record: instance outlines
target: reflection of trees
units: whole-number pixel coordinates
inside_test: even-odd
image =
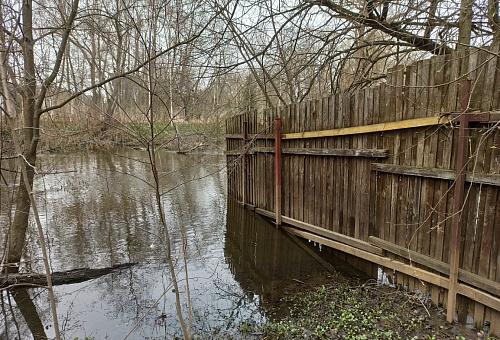
[[[0,294],[2,315],[3,322],[0,323],[4,325],[0,331],[0,339],[10,339],[14,337],[9,333],[15,334],[14,338],[32,338],[35,340],[43,340],[47,339],[44,326],[40,318],[37,308],[32,299],[27,289],[15,289],[10,291],[5,291]],[[24,319],[24,323],[20,322],[23,317]],[[15,306],[12,302],[12,298],[15,302]]]
[[[57,165],[54,171],[60,172],[57,176],[47,175],[36,185],[37,199],[44,202],[41,207],[51,246],[50,252],[54,270],[63,270],[81,267],[101,267],[123,262],[141,262],[130,270],[112,274],[80,285],[60,286],[56,288],[59,314],[67,315],[67,326],[73,331],[85,323],[85,312],[104,308],[110,319],[127,326],[118,331],[127,331],[167,289],[167,293],[147,315],[133,337],[147,338],[154,332],[160,334],[165,331],[157,326],[156,317],[165,311],[168,315],[172,310],[174,295],[169,287],[171,281],[163,274],[167,267],[163,262],[164,254],[154,235],[158,230],[148,189],[142,181],[126,174],[143,177],[149,174],[143,163],[137,162],[146,154],[135,149],[121,152],[119,158],[103,152],[60,156],[44,156],[41,161]],[[216,267],[217,260],[203,262],[212,255],[214,239],[218,235],[217,243],[221,243],[225,206],[225,171],[198,181],[193,181],[180,186],[165,197],[169,223],[174,227],[172,237],[174,251],[181,251],[180,243],[181,237],[177,227],[179,213],[187,229],[189,240],[188,249],[190,277],[208,277]],[[224,157],[195,155],[182,156],[160,151],[158,159],[166,190],[185,181],[211,174],[224,163]],[[201,310],[208,307],[204,298],[195,297],[195,306]],[[167,325],[170,332],[177,327],[174,317],[169,316]],[[42,310],[47,307],[43,298],[37,298],[34,303]],[[31,251],[35,259],[40,258],[35,246]],[[195,288],[205,293],[207,289],[194,283]],[[156,244],[156,249],[149,248],[152,243]],[[180,211],[173,211],[175,203]],[[202,285],[210,285],[206,279]]]
[[[152,255],[148,245],[158,242],[154,235],[158,232],[154,212],[146,185],[140,180],[127,174],[147,179],[148,173],[141,161],[146,154],[132,149],[123,153],[118,158],[106,153],[66,156],[57,161],[57,171],[78,170],[56,176],[47,175],[38,189],[40,199],[47,201],[45,214],[52,242],[51,252],[55,271],[85,266],[107,266],[122,262],[142,261]],[[177,226],[176,213],[172,211],[174,201],[182,207],[181,212],[185,224],[190,225],[198,210],[207,212],[203,222],[215,227],[220,227],[220,216],[212,212],[222,212],[225,204],[224,193],[225,174],[217,173],[213,177],[204,179],[201,189],[199,181],[194,181],[181,186],[166,196],[166,203],[169,214],[169,223]],[[181,156],[161,151],[158,156],[160,169],[164,175],[163,181],[166,189],[188,180],[211,173],[219,163],[220,158],[212,156]],[[205,237],[209,238],[211,234],[210,228],[202,228],[204,232],[192,231],[196,239],[190,243],[194,248]],[[177,227],[172,236],[175,242],[181,238]],[[55,162],[51,158],[47,163]]]
[[[35,305],[28,292],[27,289],[19,289],[12,292],[14,299],[19,310],[22,314],[25,320],[27,325],[31,332],[33,336],[34,340],[47,339],[44,327],[41,321]]]

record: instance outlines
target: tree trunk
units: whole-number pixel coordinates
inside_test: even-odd
[[[32,0],[27,0],[23,2],[23,45],[22,45],[24,60],[23,108],[24,126],[24,142],[23,159],[20,165],[26,168],[27,177],[30,188],[33,188],[34,168],[36,160],[36,152],[38,144],[39,132],[39,120],[36,116],[36,88],[34,49],[34,43],[32,26]],[[20,262],[26,238],[26,231],[29,223],[29,215],[31,207],[29,193],[23,183],[25,177],[21,177],[21,184],[18,191],[16,199],[16,208],[13,222],[10,231],[7,259],[7,262],[11,264]],[[10,266],[8,272],[18,272],[18,266]]]

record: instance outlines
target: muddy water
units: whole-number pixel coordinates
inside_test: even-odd
[[[37,202],[49,247],[50,260],[54,271],[86,267],[105,267],[121,263],[138,262],[133,267],[86,282],[56,287],[57,309],[64,339],[92,337],[98,339],[168,339],[180,334],[174,303],[175,296],[166,263],[166,251],[160,237],[161,231],[154,201],[154,192],[149,184],[153,181],[147,163],[147,152],[129,149],[105,152],[42,156],[39,171],[46,173],[37,177],[35,188]],[[227,198],[225,157],[214,155],[183,155],[161,152],[158,159],[163,197],[179,281],[183,308],[187,307],[187,288],[183,264],[181,224],[186,228],[187,250],[186,254],[192,310],[193,333],[215,338],[218,333],[236,333],[243,322],[261,324],[273,309],[283,292],[311,279],[328,267],[327,262],[336,266],[340,264],[312,244],[285,235],[271,224]],[[50,337],[54,335],[46,291],[39,289],[18,292],[16,296],[3,291],[0,315],[0,339],[32,338],[34,333],[45,333]],[[42,265],[37,238],[32,225],[22,270],[41,271]],[[12,188],[2,183],[2,211],[0,217],[2,241],[8,225],[9,195]]]

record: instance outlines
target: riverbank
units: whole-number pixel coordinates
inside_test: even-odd
[[[89,121],[75,122],[61,121],[57,122],[53,121],[42,130],[39,148],[40,153],[52,153],[99,149],[105,149],[124,146],[136,148],[144,148],[151,139],[151,132],[148,124],[139,122],[123,124],[116,127],[103,128],[103,125],[98,122]],[[164,149],[181,153],[198,152],[213,152],[222,153],[225,148],[225,127],[216,122],[208,121],[183,121],[175,123],[175,127],[161,122],[154,125],[153,133],[155,144]],[[2,131],[2,141],[1,146],[3,156],[12,153],[12,147],[10,130],[5,127]]]
[[[241,328],[247,335],[247,339],[271,340],[284,339],[421,339],[467,340],[490,339],[484,331],[479,332],[457,324],[451,325],[446,322],[443,311],[431,306],[414,294],[407,294],[394,288],[379,285],[374,281],[363,282],[345,278],[340,275],[328,274],[330,283],[312,287],[305,283],[297,282],[298,290],[285,295],[275,309],[264,327],[255,327],[245,323]]]

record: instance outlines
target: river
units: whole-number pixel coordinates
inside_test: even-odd
[[[86,282],[55,287],[59,322],[65,339],[126,339],[170,339],[181,334],[175,311],[175,296],[166,263],[166,250],[160,237],[161,229],[155,206],[154,191],[149,185],[153,181],[146,151],[128,149],[110,151],[49,155],[41,155],[35,186],[36,200],[47,241],[52,271],[61,271],[84,267],[97,268],[132,262],[138,263],[129,268]],[[157,165],[160,172],[163,204],[166,212],[184,314],[187,320],[187,288],[184,269],[183,240],[180,226],[184,225],[187,245],[186,255],[192,310],[193,334],[213,338],[220,334],[237,334],[243,324],[260,325],[271,315],[284,292],[311,280],[327,269],[326,261],[341,270],[342,264],[312,243],[292,237],[277,229],[270,223],[227,198],[225,157],[220,155],[182,155],[159,151]],[[47,291],[42,289],[31,289],[17,294],[17,305],[9,292],[3,291],[0,321],[0,339],[31,339],[33,332],[45,332],[48,337],[54,336]],[[42,271],[41,254],[35,228],[32,221],[22,270]],[[3,241],[9,222],[9,198],[12,188],[2,183],[2,208],[0,218]]]

